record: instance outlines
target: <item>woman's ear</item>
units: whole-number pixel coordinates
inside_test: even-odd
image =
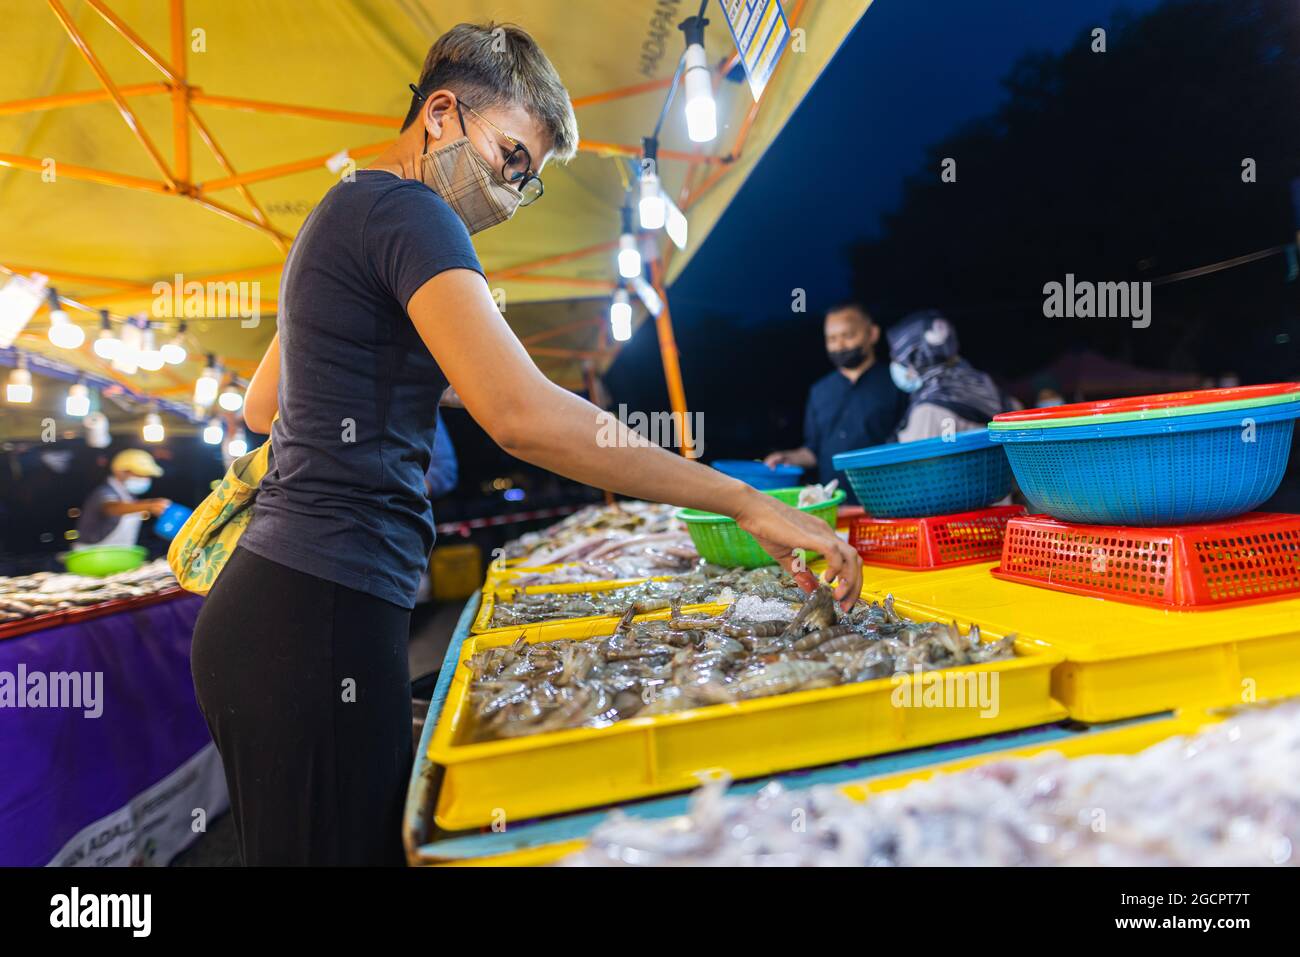
[[[460,129],[455,110],[456,102],[455,94],[445,89],[433,92],[426,97],[421,110],[421,120],[431,142],[441,141],[446,135],[460,137]]]

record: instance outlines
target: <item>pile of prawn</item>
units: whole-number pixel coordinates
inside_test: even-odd
[[[1056,752],[988,764],[959,773],[944,774],[856,802],[829,786],[791,792],[774,783],[752,796],[725,797],[725,783],[709,785],[694,795],[688,815],[650,822],[616,813],[594,831],[588,846],[562,863],[581,866],[1246,866],[1296,865],[1300,856],[1300,705],[1295,700],[1278,706],[1246,710],[1195,735],[1173,737],[1134,755],[1097,755],[1068,759]]]
[[[601,727],[622,720],[880,678],[894,674],[981,663],[1014,657],[1015,635],[985,643],[975,625],[963,636],[954,624],[914,621],[897,614],[891,595],[882,603],[859,602],[849,614],[841,614],[828,587],[821,584],[793,615],[762,621],[735,616],[736,603],[721,615],[683,615],[674,602],[670,619],[635,622],[636,606],[630,607],[609,637],[529,643],[521,636],[515,643],[478,652],[465,661],[470,673],[470,741],[515,737],[578,727]]]

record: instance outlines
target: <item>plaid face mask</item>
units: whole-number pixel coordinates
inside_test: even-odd
[[[432,189],[448,203],[463,221],[470,235],[509,220],[518,208],[522,197],[518,190],[500,180],[496,172],[474,147],[468,137],[463,136],[446,145],[423,155],[420,180]]]

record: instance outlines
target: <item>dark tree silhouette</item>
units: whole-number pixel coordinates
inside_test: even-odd
[[[886,217],[881,237],[852,250],[856,288],[889,321],[912,309],[937,305],[957,321],[969,359],[997,373],[1016,377],[1044,366],[1063,351],[1084,346],[1145,365],[1211,373],[1234,369],[1253,379],[1299,372],[1300,329],[1281,334],[1295,320],[1298,283],[1288,283],[1282,256],[1154,289],[1153,325],[1142,331],[1116,319],[1046,319],[1042,310],[1044,284],[1069,274],[1092,281],[1148,280],[1295,240],[1290,181],[1300,175],[1300,126],[1294,105],[1300,92],[1300,7],[1292,0],[1173,0],[1149,14],[1106,23],[1106,53],[1094,52],[1087,31],[1061,55],[1027,55],[1005,77],[1006,102],[995,112],[933,145],[922,170],[908,180],[899,209]],[[951,156],[957,163],[956,183],[941,182],[941,162]],[[1244,159],[1254,159],[1257,182],[1242,182]]]

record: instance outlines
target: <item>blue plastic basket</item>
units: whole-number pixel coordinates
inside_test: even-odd
[[[1286,469],[1294,422],[1300,411],[1291,403],[1281,406],[1144,420],[1044,429],[995,430],[990,437],[1004,448],[1019,485],[1035,509],[1064,521],[1088,524],[1151,526],[1206,523],[1253,511],[1276,491]]]
[[[717,470],[761,490],[769,490],[792,487],[799,484],[803,473],[803,468],[791,465],[780,465],[770,468],[760,461],[748,460],[716,460],[711,465]]]
[[[890,444],[834,455],[834,467],[845,472],[861,504],[872,517],[919,517],[971,511],[988,507],[1009,494],[1012,486],[1011,472],[1002,449],[991,443],[986,428],[943,438]]]

